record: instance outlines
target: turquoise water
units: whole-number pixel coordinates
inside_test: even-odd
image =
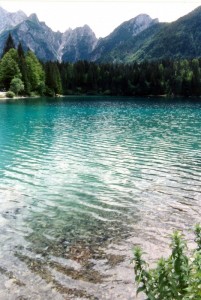
[[[53,100],[39,99],[0,103],[0,222],[1,226],[0,253],[0,299],[15,299],[29,295],[33,299],[75,299],[83,297],[90,299],[108,299],[97,291],[97,286],[101,285],[104,277],[100,270],[94,267],[96,261],[102,261],[116,267],[123,256],[116,255],[112,257],[116,264],[103,251],[113,244],[123,243],[128,239],[136,236],[141,244],[149,238],[157,246],[158,229],[166,231],[176,227],[187,229],[200,218],[201,174],[201,105],[200,101],[150,99],[84,98],[75,98],[71,97]],[[113,279],[107,276],[107,283]],[[110,299],[116,299],[114,295]]]

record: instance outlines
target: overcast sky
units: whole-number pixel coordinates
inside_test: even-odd
[[[97,37],[103,37],[109,34],[112,30],[123,22],[132,18],[141,13],[149,14],[153,18],[159,18],[159,21],[171,22],[193,10],[195,8],[201,5],[201,1],[167,0],[160,1],[154,0],[155,1],[149,0],[144,1],[128,0],[124,1],[120,0],[107,0],[97,1],[93,0],[89,1],[81,0],[76,0],[72,1],[66,0],[39,0],[31,1],[23,0],[19,1],[15,0],[0,1],[0,6],[5,9],[11,12],[22,10],[28,15],[32,13],[36,13],[40,21],[45,21],[45,23],[55,31],[60,30],[62,33],[70,27],[73,28],[87,24],[90,26],[95,33]]]

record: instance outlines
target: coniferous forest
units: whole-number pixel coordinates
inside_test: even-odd
[[[131,64],[98,64],[93,62],[83,61],[78,61],[74,63],[66,62],[54,62],[50,61],[45,63],[39,61],[33,52],[29,50],[25,52],[20,43],[16,49],[11,35],[9,33],[0,63],[0,88],[12,92],[17,95],[41,95],[54,96],[58,94],[71,95],[79,95],[83,94],[92,95],[138,96],[162,95],[175,96],[201,96],[201,59],[179,60],[145,61],[141,63],[135,62]]]

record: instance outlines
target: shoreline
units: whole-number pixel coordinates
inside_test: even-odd
[[[43,97],[41,96],[18,96],[12,97],[14,98],[4,96],[0,96],[0,101],[11,100],[25,99],[38,98]]]
[[[50,99],[54,99],[56,98],[58,99],[75,97],[79,98],[83,97],[87,97],[91,98],[96,97],[105,98],[105,99],[109,97],[110,98],[114,98],[118,97],[129,98],[137,99],[142,98],[150,99],[154,98],[166,100],[170,99],[200,99],[201,97],[201,96],[194,96],[170,95],[147,95],[141,96],[143,95],[138,96],[130,95],[106,95],[96,94],[92,95],[84,94],[77,94],[63,95],[59,95],[54,97],[46,96],[47,95],[41,96],[40,95],[34,96],[14,96],[13,98],[9,97],[6,97],[6,92],[0,92],[0,102],[3,101],[10,100],[27,99],[31,99],[43,97]]]

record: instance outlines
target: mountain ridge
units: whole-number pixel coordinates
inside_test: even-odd
[[[159,22],[158,19],[153,19],[149,16],[146,14],[141,14],[137,16],[136,17],[124,22],[112,31],[109,35],[104,38],[99,39],[96,49],[92,52],[90,56],[90,60],[94,61],[99,60],[101,55],[105,55],[119,45],[121,45],[127,40],[131,39],[150,27]]]
[[[131,61],[135,60],[140,61],[151,58],[158,59],[166,59],[168,58],[175,59],[200,57],[201,53],[201,48],[200,41],[201,35],[200,31],[201,27],[201,6],[200,6],[188,14],[171,23],[167,23],[163,30],[157,33],[157,35],[142,48],[141,51],[138,50],[131,59]]]
[[[41,61],[65,61],[74,62],[80,60],[85,60],[98,62],[125,63],[129,63],[135,61],[151,60],[171,58],[183,58],[200,57],[201,49],[200,41],[201,37],[200,29],[201,27],[201,6],[200,6],[188,14],[171,23],[162,23],[146,14],[141,14],[121,24],[116,28],[106,37],[97,39],[95,34],[91,28],[86,24],[84,26],[73,29],[69,28],[63,33],[59,31],[55,32],[43,22],[40,21],[35,13],[28,16],[23,12],[10,13],[0,7],[0,53],[2,53],[5,42],[10,31],[16,45],[21,42],[25,49],[31,49]]]

